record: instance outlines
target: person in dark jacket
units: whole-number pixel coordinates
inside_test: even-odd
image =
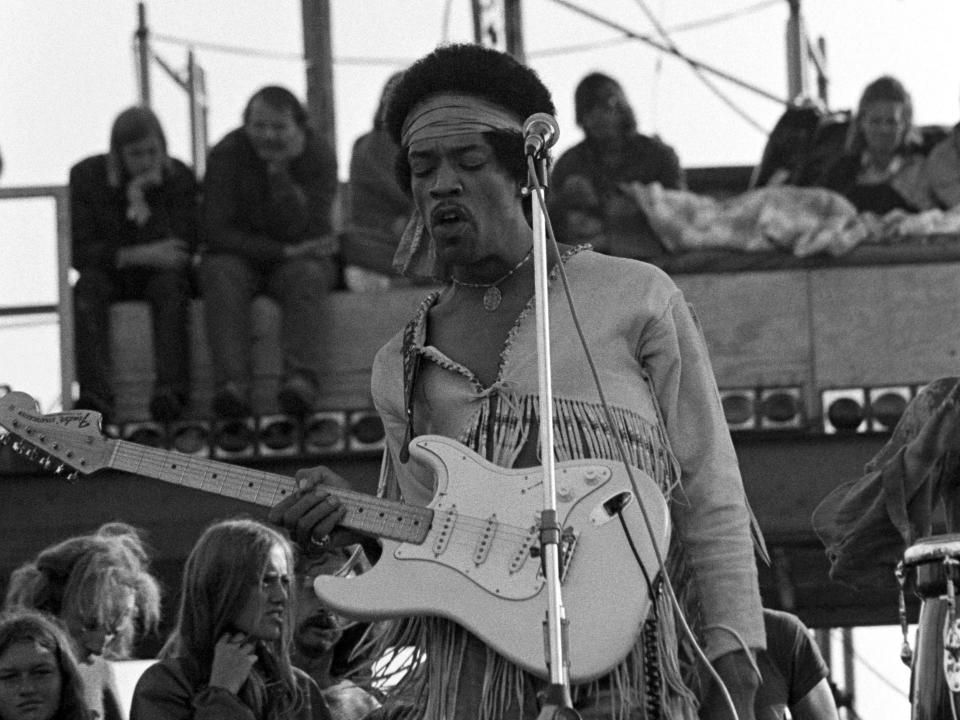
[[[153,311],[153,338],[156,381],[149,411],[157,421],[168,422],[180,416],[189,399],[189,304],[191,293],[191,261],[198,242],[198,185],[192,170],[178,160],[168,156],[165,135],[155,114],[146,107],[131,107],[118,114],[111,131],[109,152],[84,159],[72,167],[69,179],[73,252],[71,262],[80,275],[75,287],[76,372],[81,392],[75,406],[110,414],[113,410],[110,343],[110,303],[121,300],[148,300]]]
[[[228,133],[209,153],[203,192],[202,221],[205,250],[199,273],[216,388],[212,411],[220,417],[239,417],[250,413],[250,305],[256,293],[267,293],[280,303],[282,316],[281,339],[283,374],[278,400],[283,411],[300,417],[312,410],[319,390],[319,373],[323,352],[323,302],[326,291],[334,285],[337,275],[337,241],[332,232],[331,210],[338,186],[336,158],[331,148],[309,128],[306,110],[291,92],[282,87],[269,86],[255,92],[244,111],[244,126]]]
[[[558,240],[571,244],[590,242],[598,252],[653,261],[663,255],[665,251],[644,213],[627,188],[629,184],[659,182],[664,188],[679,189],[686,187],[677,153],[671,147],[655,137],[638,133],[636,117],[619,83],[605,74],[594,72],[582,79],[575,91],[576,122],[584,131],[584,140],[564,153],[555,164],[550,180],[553,196],[550,209]]]

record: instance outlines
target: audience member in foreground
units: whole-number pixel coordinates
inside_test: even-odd
[[[29,609],[0,614],[0,720],[95,720],[85,705],[82,682],[68,637],[55,621],[41,613]]]
[[[157,580],[148,572],[146,552],[136,530],[119,523],[111,523],[100,528],[96,533],[73,537],[41,551],[35,559],[15,570],[10,579],[5,606],[7,610],[29,608],[47,613],[65,626],[71,638],[83,680],[87,706],[103,720],[119,720],[122,716],[115,676],[107,659],[124,659],[130,657],[137,634],[154,630],[159,622],[160,596]]]
[[[291,664],[291,655],[294,620],[292,579],[294,570],[293,548],[283,535],[255,520],[240,519],[217,522],[203,532],[187,559],[181,585],[181,600],[176,627],[161,652],[159,662],[148,668],[137,683],[131,706],[131,720],[186,720],[194,718],[249,720],[329,720],[330,714],[315,682]]]
[[[319,575],[335,575],[339,577],[348,577],[362,571],[369,565],[360,545],[333,549],[314,556],[304,554],[298,559],[296,620],[292,658],[294,664],[316,681],[330,709],[332,720],[361,720],[370,712],[381,706],[378,697],[354,680],[369,680],[370,670],[364,667],[366,660],[352,655],[358,648],[366,625],[353,623],[333,612],[320,601],[313,589],[313,580]]]

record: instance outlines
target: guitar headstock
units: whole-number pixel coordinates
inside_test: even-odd
[[[59,473],[72,469],[71,477],[76,477],[77,473],[87,474],[108,466],[115,442],[104,437],[101,431],[101,413],[79,409],[44,415],[40,413],[37,403],[30,395],[20,392],[10,392],[0,398],[0,425],[9,432],[0,438],[4,443],[44,467]]]

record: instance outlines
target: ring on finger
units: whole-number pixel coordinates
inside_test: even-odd
[[[310,535],[308,550],[316,552],[323,552],[328,548],[330,541],[330,535],[325,535],[318,540],[317,538],[312,535]]]

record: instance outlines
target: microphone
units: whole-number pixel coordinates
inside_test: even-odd
[[[526,120],[523,126],[524,146],[525,155],[540,155],[555,144],[559,136],[559,127],[557,121],[552,115],[540,112],[532,115]]]

